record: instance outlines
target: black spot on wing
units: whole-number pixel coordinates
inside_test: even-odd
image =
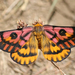
[[[62,36],[67,35],[65,33],[67,32],[63,29],[62,28],[59,32],[60,35]]]
[[[16,39],[17,38],[17,34],[14,32],[13,31],[10,35],[11,39]]]

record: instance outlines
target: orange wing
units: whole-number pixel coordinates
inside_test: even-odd
[[[71,51],[70,49],[62,49],[58,46],[51,40],[44,35],[46,34],[42,35],[41,43],[42,49],[43,54],[45,58],[51,61],[52,61],[56,62],[61,61],[69,56],[69,55]]]
[[[27,65],[25,64],[29,64],[33,62],[37,59],[38,53],[38,43],[36,37],[32,34],[29,40],[24,44],[22,48],[17,51],[19,52],[11,53],[11,58],[16,62],[20,64]]]

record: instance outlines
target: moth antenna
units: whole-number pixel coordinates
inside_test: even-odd
[[[25,21],[25,24],[24,22],[20,20],[21,21],[17,21],[18,27],[17,25],[17,29],[18,29],[22,28],[27,27],[28,23],[27,25]]]

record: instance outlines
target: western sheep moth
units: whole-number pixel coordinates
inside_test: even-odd
[[[34,26],[27,26],[25,23],[25,27],[23,22],[21,22],[18,24],[21,25],[17,27],[19,28],[12,30],[4,31],[0,32],[0,49],[4,51],[9,52],[12,59],[13,60],[18,63],[21,64],[25,65],[29,64],[33,62],[37,59],[38,53],[38,49],[42,49],[41,50],[45,58],[51,61],[58,62],[63,60],[67,58],[71,52],[71,48],[75,46],[75,27],[71,27],[59,26],[43,25],[42,22],[38,21],[37,21],[32,25]]]

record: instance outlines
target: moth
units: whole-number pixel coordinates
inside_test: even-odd
[[[20,25],[17,29],[4,31],[0,32],[0,49],[6,52],[9,52],[10,54],[10,56],[12,59],[13,60],[17,63],[24,65],[30,64],[36,60],[38,56],[38,50],[39,48],[42,52],[44,57],[48,60],[55,62],[59,62],[65,59],[69,56],[71,52],[71,48],[74,47],[75,47],[75,27],[71,27],[59,26],[43,25],[42,22],[37,21],[32,25],[34,26],[24,26],[24,23],[19,23]]]

